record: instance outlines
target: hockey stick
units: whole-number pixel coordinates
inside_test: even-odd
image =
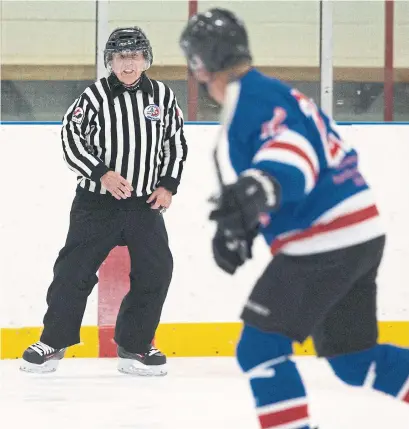
[[[218,184],[221,192],[223,191],[225,184],[222,173],[220,163],[218,157],[218,151],[221,145],[224,130],[225,126],[221,125],[217,133],[215,147],[214,145],[213,154],[213,160],[215,168]]]
[[[225,102],[222,108],[220,119],[220,126],[217,133],[215,140],[215,146],[213,152],[213,160],[216,172],[217,179],[218,183],[221,193],[222,193],[227,183],[224,181],[220,164],[218,157],[218,151],[221,146],[222,141],[224,136],[224,133],[228,131],[229,125],[234,115],[239,95],[240,89],[238,83],[233,90],[227,91],[225,98]]]
[[[220,191],[220,196],[214,196],[209,199],[209,202],[215,203],[216,205],[220,205],[220,201],[226,184],[223,177],[221,166],[219,160],[218,154],[218,150],[220,149],[225,130],[226,128],[224,124],[221,124],[216,136],[214,149],[213,150],[213,161],[216,173],[217,180]],[[241,238],[233,236],[230,231],[226,230],[223,234],[228,238],[229,242],[228,247],[229,245],[230,250],[236,250],[243,262],[248,259],[251,255],[251,248],[247,239],[245,241],[241,236]]]

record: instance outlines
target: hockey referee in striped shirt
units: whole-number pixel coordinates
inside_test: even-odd
[[[118,315],[115,331],[118,355],[118,369],[122,372],[140,375],[166,375],[166,357],[152,343],[172,276],[173,263],[162,213],[169,207],[180,182],[187,153],[187,148],[183,130],[183,116],[173,91],[162,82],[149,79],[145,72],[150,67],[153,57],[150,42],[139,27],[117,29],[109,36],[104,53],[105,64],[110,73],[109,77],[101,79],[87,88],[68,110],[64,117],[61,135],[64,159],[70,169],[77,174],[77,190],[70,214],[70,225],[65,246],[60,252],[54,266],[54,277],[47,294],[48,309],[44,317],[44,328],[39,342],[32,345],[24,352],[21,370],[46,373],[55,370],[67,347],[80,342],[80,329],[88,297],[97,282],[96,272],[111,250],[118,245],[128,246],[131,261],[130,290],[123,300]]]

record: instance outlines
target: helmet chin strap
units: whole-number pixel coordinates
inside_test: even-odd
[[[140,76],[134,83],[130,84],[126,84],[122,82],[121,82],[124,87],[129,90],[136,89],[139,85],[141,78]]]
[[[142,77],[142,75],[134,82],[133,83],[128,85],[122,82],[118,77],[112,70],[111,72],[111,76],[115,77],[114,86],[118,87],[121,86],[130,92],[135,92],[139,87],[140,82]]]

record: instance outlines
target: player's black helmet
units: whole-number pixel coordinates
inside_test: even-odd
[[[252,59],[249,48],[247,33],[243,22],[231,12],[227,10],[218,8],[214,8],[206,12],[194,15],[188,22],[180,37],[180,46],[184,52],[188,62],[189,68],[193,70],[199,65],[198,62],[209,72],[216,72],[224,70],[239,64],[246,60],[251,61]]]
[[[152,47],[145,33],[138,27],[130,27],[126,28],[118,28],[113,31],[109,37],[104,50],[104,63],[106,68],[112,60],[112,55],[115,53],[123,52],[142,51],[146,61],[147,61],[147,68],[151,66],[153,59]]]

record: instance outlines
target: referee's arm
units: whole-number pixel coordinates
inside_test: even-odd
[[[90,125],[97,112],[96,107],[92,104],[90,99],[85,92],[69,108],[63,119],[63,124],[61,134],[64,160],[70,169],[77,173],[78,176],[82,176],[90,179],[97,182],[105,173],[109,171],[108,167],[89,150],[86,137],[90,131]]]
[[[164,155],[158,186],[161,186],[176,194],[181,178],[185,161],[187,156],[187,146],[183,128],[184,123],[183,114],[178,105],[175,95],[171,91],[170,106],[165,120],[166,126],[165,130],[164,149]]]

